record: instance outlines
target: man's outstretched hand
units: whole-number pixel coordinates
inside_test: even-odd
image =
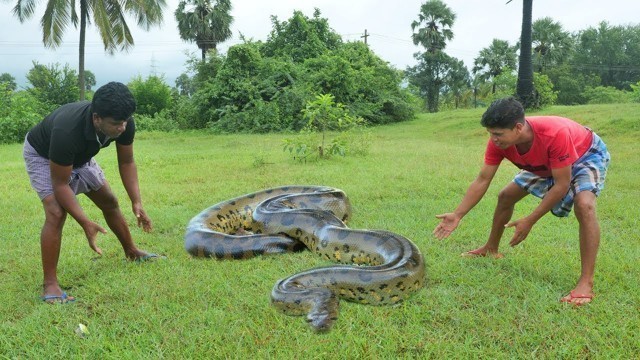
[[[461,218],[454,213],[444,213],[446,214],[436,215],[436,218],[441,219],[441,221],[436,227],[433,232],[433,234],[436,238],[440,240],[445,238],[449,236],[457,227],[461,219]]]

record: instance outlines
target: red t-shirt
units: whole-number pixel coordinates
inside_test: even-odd
[[[519,154],[515,145],[503,150],[498,147],[489,139],[485,154],[485,165],[499,165],[502,159],[506,158],[519,168],[533,173],[542,177],[551,177],[551,169],[561,168],[572,165],[578,159],[590,148],[592,140],[592,132],[580,124],[566,118],[555,116],[532,116],[525,119],[533,130],[534,136],[533,143],[530,149],[524,154]]]

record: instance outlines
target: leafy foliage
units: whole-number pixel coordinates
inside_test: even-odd
[[[302,111],[309,101],[313,101],[318,94],[331,94],[336,102],[342,104],[353,116],[362,118],[369,124],[381,124],[406,120],[414,116],[413,96],[401,86],[403,79],[402,73],[392,68],[378,57],[363,43],[343,43],[340,37],[330,29],[327,20],[321,17],[317,9],[311,19],[296,11],[292,18],[284,22],[273,19],[274,28],[266,43],[249,41],[230,47],[225,56],[217,55],[190,67],[194,73],[192,80],[195,91],[191,97],[192,103],[198,110],[192,123],[193,128],[210,128],[218,132],[267,132],[287,130],[300,131],[307,123]]]
[[[507,40],[494,39],[490,46],[481,50],[478,57],[474,59],[474,66],[472,70],[473,74],[478,74],[480,79],[487,81],[494,79],[502,73],[504,69],[516,69],[517,58],[516,53],[517,48],[515,46],[511,46]],[[496,93],[496,85],[494,81],[492,92]]]
[[[16,80],[11,74],[7,73],[3,73],[1,74],[0,75],[0,84],[4,84],[6,86],[4,90],[15,91],[17,88]]]
[[[334,102],[334,97],[330,94],[317,95],[314,101],[309,101],[303,111],[305,120],[308,122],[301,132],[301,135],[294,139],[288,138],[284,139],[284,151],[289,151],[293,158],[301,161],[305,160],[316,154],[318,158],[326,158],[335,155],[345,156],[348,150],[348,139],[344,134],[345,132],[362,125],[363,119],[351,116],[343,104]],[[336,131],[342,133],[342,136],[336,136],[329,140],[328,135],[329,131]],[[316,134],[320,133],[320,142],[318,143]]]
[[[169,132],[174,131],[179,129],[179,125],[178,125],[173,118],[169,117],[167,112],[168,111],[164,110],[158,113],[155,113],[155,116],[143,115],[135,115],[135,122],[137,131],[154,131]]]
[[[336,50],[342,42],[341,37],[331,29],[326,18],[321,18],[321,12],[317,7],[314,11],[313,18],[308,18],[300,11],[295,11],[292,17],[287,21],[280,22],[275,15],[271,17],[273,28],[264,46],[263,51],[266,57],[279,57],[291,60],[295,63],[301,63],[308,59],[317,57],[329,51]]]
[[[174,15],[178,24],[178,28],[181,39],[195,43],[201,51],[203,61],[209,49],[216,50],[218,44],[223,42],[230,38],[232,34],[230,27],[234,20],[230,13],[232,7],[230,0],[216,0],[214,5],[211,4],[211,0],[184,0],[179,3]]]
[[[92,87],[96,85],[96,80],[95,76],[92,71],[86,70],[84,72],[84,78],[85,90],[87,91],[91,91]]]
[[[538,108],[546,106],[555,104],[558,96],[558,92],[554,91],[553,84],[547,75],[538,73],[534,73],[534,86],[536,94],[536,103],[532,105],[534,108]]]
[[[429,0],[421,6],[418,19],[412,22],[411,27],[413,32],[412,37],[414,44],[423,46],[426,50],[423,54],[417,53],[413,55],[420,63],[416,66],[407,68],[409,80],[420,90],[427,100],[426,104],[429,112],[438,112],[439,97],[444,80],[450,68],[458,64],[452,58],[443,52],[447,41],[453,39],[453,33],[451,29],[455,21],[456,15],[441,0]]]
[[[615,87],[619,89],[629,89],[630,85],[640,80],[640,69],[637,65],[640,57],[640,25],[630,26],[611,26],[606,22],[601,22],[598,27],[591,27],[579,33],[578,37],[579,45],[576,50],[574,61],[583,75],[596,75],[602,80],[599,85]]]
[[[8,90],[6,83],[0,83],[0,143],[7,143],[22,142],[25,136],[30,129],[41,120],[52,110],[51,106],[38,100],[32,92],[24,91],[12,92]]]
[[[142,115],[152,116],[171,106],[172,99],[170,86],[166,85],[162,77],[151,75],[143,80],[141,76],[135,77],[128,85],[129,88],[135,99],[137,104],[136,111],[137,114]]]
[[[630,93],[625,91],[619,90],[614,87],[610,86],[597,86],[595,87],[590,87],[585,90],[584,95],[586,99],[588,104],[602,104],[625,103],[632,101],[632,97]]]
[[[62,44],[65,31],[70,22],[77,28],[79,23],[79,50],[80,58],[78,71],[79,77],[78,87],[79,99],[85,100],[85,79],[84,58],[86,25],[92,23],[91,18],[102,40],[105,51],[112,55],[116,50],[126,50],[133,45],[133,38],[125,19],[125,14],[131,15],[137,20],[137,24],[147,30],[153,25],[162,23],[162,9],[165,5],[165,0],[134,1],[126,0],[62,0],[56,1],[52,0],[48,2],[41,20],[43,35],[43,42],[45,47],[56,48]],[[26,1],[18,0],[13,12],[22,23],[33,16],[36,1]]]
[[[535,70],[540,73],[544,73],[550,67],[556,66],[565,62],[573,49],[574,43],[569,32],[565,31],[560,23],[549,17],[545,17],[534,21],[532,25],[532,43],[533,49]]]
[[[430,53],[435,53],[443,50],[446,46],[446,41],[453,39],[453,33],[451,29],[455,21],[456,16],[446,4],[439,0],[430,0],[421,5],[420,12],[417,19],[410,24],[413,32],[412,37],[413,43],[416,45],[420,44]]]
[[[27,74],[27,79],[32,86],[28,91],[41,102],[53,106],[58,106],[79,100],[78,99],[78,88],[77,73],[67,65],[61,68],[59,64],[46,65],[42,65],[34,61],[33,67]]]

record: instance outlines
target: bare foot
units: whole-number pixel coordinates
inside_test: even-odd
[[[477,249],[465,252],[460,255],[463,257],[469,257],[473,258],[478,257],[484,257],[489,256],[495,259],[503,258],[504,256],[503,254],[496,252],[498,251],[493,251],[486,249],[483,247]]]

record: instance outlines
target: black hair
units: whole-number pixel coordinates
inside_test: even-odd
[[[109,82],[98,89],[95,93],[92,100],[92,111],[102,118],[107,117],[111,117],[116,120],[121,121],[129,119],[136,109],[136,103],[134,98],[127,86],[119,82]]]
[[[513,97],[508,97],[506,98],[498,99],[491,103],[491,104],[482,116],[481,121],[481,125],[486,128],[491,128],[512,129],[518,123],[523,123],[525,114],[522,104]]]

